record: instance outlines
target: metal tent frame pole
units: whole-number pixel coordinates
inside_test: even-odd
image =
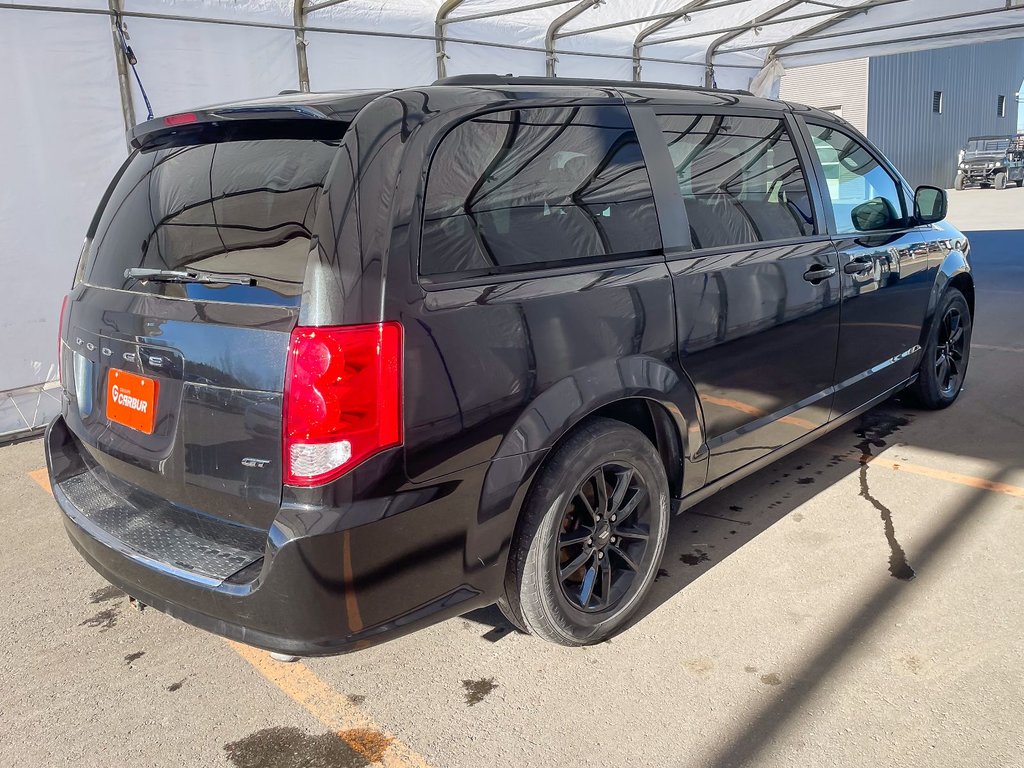
[[[633,68],[633,81],[641,81],[642,66],[641,59],[642,49],[645,44],[645,39],[681,19],[688,19],[690,11],[695,11],[711,0],[693,0],[681,8],[677,13],[659,20],[641,30],[634,40],[632,48]]]
[[[293,0],[293,20],[295,27],[295,40],[299,88],[300,92],[310,92],[309,72],[306,48],[308,43],[305,38],[305,15],[304,0]]]
[[[1013,31],[1021,32],[1024,28],[1020,21],[1013,24],[983,27],[972,29],[897,38],[890,40],[881,41],[875,40],[867,42],[840,45],[795,52],[789,55],[794,57],[839,51],[844,51],[872,47],[878,47],[925,41],[935,39],[945,39],[956,37],[964,39],[964,45],[976,42],[990,42],[986,40],[975,40],[974,36],[990,33]],[[1024,38],[1024,34],[1019,34],[1006,39]],[[850,35],[860,34],[859,30],[846,33]],[[928,20],[923,20],[918,24],[927,24]],[[885,52],[873,55],[890,55]],[[1011,10],[1022,10],[1016,7]],[[900,53],[895,51],[891,53]]]
[[[447,54],[445,48],[445,37],[446,25],[454,20],[448,18],[449,14],[466,0],[445,0],[440,7],[435,17],[435,34],[436,70],[438,79],[444,79],[447,73],[446,66]]]
[[[131,90],[128,68],[117,27],[122,10],[122,0],[109,0],[108,5],[109,9],[115,59],[115,64],[118,77],[119,94],[126,135],[136,124],[133,98]]]
[[[862,7],[828,23],[823,24],[780,43],[772,49],[772,54],[777,55],[779,51],[801,43],[889,31],[936,23],[986,16],[994,14],[1003,14],[1013,11],[1024,12],[1024,6],[1013,8],[997,8],[981,10],[968,13],[958,13],[937,17],[897,22],[852,30],[833,32],[822,34],[826,30],[861,13],[867,13],[874,4],[864,4],[869,7]],[[755,49],[752,47],[729,49],[738,51]],[[961,34],[969,34],[974,30],[961,30]],[[892,42],[901,42],[898,38]]]
[[[563,26],[589,9],[601,4],[605,0],[583,0],[553,20],[546,30],[545,39],[546,73],[548,77],[556,77],[556,53],[554,47],[555,41],[560,35],[560,31]]]
[[[310,90],[306,33],[310,31],[412,40],[434,41],[438,56],[438,77],[445,77],[445,44],[449,42],[501,49],[544,53],[548,76],[555,76],[557,54],[633,61],[633,80],[640,81],[642,59],[682,66],[701,66],[699,62],[642,55],[650,45],[709,36],[715,32],[650,40],[652,35],[694,14],[748,3],[752,0],[690,0],[675,11],[646,15],[590,27],[564,30],[566,24],[604,0],[583,0],[555,19],[546,30],[544,47],[449,37],[446,26],[455,22],[511,15],[531,10],[567,4],[574,0],[538,0],[532,3],[458,17],[449,14],[466,0],[445,0],[437,14],[434,35],[314,26],[308,24],[310,13],[343,3],[349,0],[293,0],[293,24],[123,10],[123,0],[108,0],[107,8],[70,7],[0,0],[0,10],[23,10],[109,16],[111,20],[122,110],[126,127],[134,126],[135,114],[130,81],[116,26],[116,19],[141,18],[287,30],[295,34],[299,90]],[[715,56],[730,42],[755,28],[836,13],[834,18],[775,43],[727,48],[732,54],[769,48],[766,61],[884,46],[890,47],[930,40],[945,40],[955,37],[974,42],[996,33],[1004,37],[1024,37],[1024,23],[994,25],[953,31],[827,46],[783,53],[795,45],[907,29],[932,24],[1024,11],[1024,6],[1014,6],[1010,0],[1000,7],[895,22],[857,29],[827,32],[829,28],[874,8],[906,0],[869,0],[847,7],[834,5],[827,0],[789,0],[743,25],[730,27],[707,48],[704,65],[706,84],[713,87],[715,68],[755,69],[757,64],[715,63]],[[634,41],[632,55],[578,51],[560,51],[554,47],[558,39],[643,23],[655,22],[641,30]],[[778,17],[804,3],[829,9],[785,18]],[[1004,34],[1020,30],[1020,35]]]
[[[844,12],[839,10],[834,6],[830,6],[824,10],[814,11],[765,20],[756,26],[759,28],[829,17],[821,26],[829,26],[837,21],[836,16],[847,17],[866,12],[869,8],[908,2],[908,0],[868,0],[862,6],[854,6],[858,9],[853,13]],[[752,30],[751,22],[718,29],[713,32],[700,32],[670,37],[658,38],[657,44],[683,41],[708,37],[716,33],[725,33],[738,32],[742,34]],[[808,3],[817,4],[814,0],[803,0]],[[740,50],[731,47],[730,51]],[[769,47],[762,44],[760,48]]]
[[[660,43],[660,40],[647,42],[647,38],[681,20],[688,20],[691,14],[740,4],[748,0],[724,0],[713,3],[709,0],[691,0],[678,10],[670,14],[661,14],[654,23],[640,31],[634,41],[632,49],[633,71],[633,81],[641,81],[643,47]],[[666,62],[669,60],[648,58],[648,60]],[[643,20],[649,20],[655,17],[647,17]],[[672,63],[688,63],[688,62],[673,62]]]
[[[705,56],[705,86],[713,89],[715,82],[714,58],[720,48],[727,43],[773,19],[805,3],[809,0],[785,0],[787,1],[770,9],[764,13],[756,17],[741,28],[726,33],[717,38],[708,46]]]

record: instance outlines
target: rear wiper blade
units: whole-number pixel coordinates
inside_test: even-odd
[[[123,276],[127,279],[138,279],[144,281],[161,282],[237,284],[255,286],[257,282],[255,278],[235,275],[224,275],[193,270],[181,270],[157,269],[136,267],[126,269]]]

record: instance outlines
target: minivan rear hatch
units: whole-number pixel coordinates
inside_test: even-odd
[[[68,397],[65,419],[96,472],[108,478],[107,489],[120,496],[124,487],[158,500],[170,510],[180,509],[256,529],[268,529],[281,503],[281,443],[283,390],[289,336],[297,321],[317,202],[347,122],[274,108],[232,116],[190,113],[166,119],[134,134],[135,150],[113,183],[90,229],[72,302],[68,305],[61,353],[62,377]]]

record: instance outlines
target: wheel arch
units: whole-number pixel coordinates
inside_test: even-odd
[[[950,288],[958,289],[966,298],[972,319],[975,314],[975,289],[972,269],[968,258],[970,247],[965,237],[961,235],[952,243],[953,247],[945,255],[938,269],[934,283],[925,320],[922,325],[919,343],[923,349],[926,345],[939,307],[944,297]]]
[[[708,453],[704,441],[704,423],[697,392],[687,374],[647,355],[608,361],[584,368],[547,389],[526,409],[507,432],[489,466],[484,479],[478,511],[479,529],[470,533],[469,555],[483,555],[481,562],[493,563],[496,546],[502,551],[499,560],[504,567],[509,546],[515,534],[527,498],[547,460],[577,427],[592,417],[606,417],[634,426],[653,442],[665,466],[672,498],[679,498],[702,487],[706,479]]]
[[[549,387],[526,408],[509,430],[496,451],[496,458],[552,451],[585,419],[599,415],[627,423],[641,431],[654,443],[665,464],[673,496],[703,485],[703,477],[696,468],[705,463],[704,424],[699,398],[689,376],[664,362],[647,356],[634,356],[601,362],[583,369]]]

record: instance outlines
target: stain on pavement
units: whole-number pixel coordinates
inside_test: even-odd
[[[258,731],[240,740],[223,746],[228,758],[236,768],[361,768],[371,762],[351,746],[338,734],[328,732],[318,736],[313,736],[296,727],[274,727]]]
[[[493,678],[483,678],[476,680],[463,680],[462,684],[465,690],[465,701],[468,706],[473,706],[483,701],[497,686]]]

